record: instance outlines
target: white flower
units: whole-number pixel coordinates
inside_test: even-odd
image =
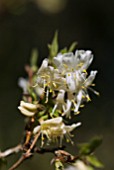
[[[58,69],[56,69],[53,67],[48,65],[48,61],[47,59],[43,59],[45,60],[43,61],[41,66],[38,71],[37,76],[38,76],[37,79],[37,83],[40,88],[43,88],[46,93],[46,102],[48,102],[49,92],[53,92],[54,90],[58,90],[63,88],[66,82],[65,83],[65,78],[59,73]],[[46,88],[46,92],[45,90]]]
[[[64,98],[62,104],[61,101],[56,99],[56,103],[54,107],[53,112],[61,103],[62,107],[61,107],[64,111],[64,115],[69,115],[69,113],[70,111],[72,105],[75,113],[76,112],[78,113],[79,108],[83,101],[89,101],[90,99],[89,95],[87,90],[89,89],[93,91],[95,94],[99,94],[90,87],[92,85],[93,81],[95,78],[97,71],[91,71],[89,76],[87,78],[87,73],[86,69],[88,68],[91,63],[93,59],[93,55],[92,55],[91,51],[87,50],[88,51],[81,50],[77,50],[75,53],[75,55],[72,53],[59,54],[55,57],[54,57],[53,61],[59,71],[63,76],[66,80],[66,86],[64,86],[62,90],[66,91],[67,93],[67,98],[65,102]],[[65,112],[65,107],[67,111],[68,110],[68,112]],[[73,102],[73,106],[72,104]],[[59,92],[60,94],[60,91]],[[59,97],[59,94],[58,95]]]
[[[93,80],[94,80],[97,73],[97,71],[91,71],[89,77],[85,80],[84,85],[85,87],[89,87],[93,82]]]
[[[79,71],[76,71],[72,72],[67,72],[66,74],[66,78],[67,88],[68,86],[67,91],[74,93],[74,92],[77,93],[79,91],[83,84],[85,80],[84,74]]]
[[[57,68],[56,70],[54,67],[48,65],[48,60],[46,59],[44,59],[41,66],[38,71],[37,76],[38,76],[37,81],[38,85],[45,88],[46,86],[50,88],[52,90],[57,89],[55,90],[60,89],[61,89],[63,85],[65,82],[64,76],[63,78],[62,76],[59,72]]]
[[[61,108],[63,112],[63,115],[66,115],[66,117],[70,117],[71,108],[73,108],[75,114],[79,112],[79,108],[83,101],[89,101],[90,99],[87,89],[89,89],[93,91],[93,92],[97,94],[99,93],[93,90],[93,89],[89,87],[92,83],[96,75],[97,71],[91,71],[89,76],[86,79],[85,73],[81,73],[80,71],[74,71],[76,72],[66,73],[66,79],[67,89],[65,90],[59,90],[59,92],[56,99],[55,100],[55,104],[52,113],[58,108],[59,109]],[[67,92],[67,97],[65,100],[65,92]]]
[[[91,51],[87,50],[88,51],[80,50],[76,50],[75,54],[75,56],[72,52],[63,54],[64,55],[60,54],[59,54],[55,57],[54,58],[54,63],[55,65],[63,70],[66,69],[64,70],[70,71],[68,70],[72,71],[70,70],[76,70],[80,69],[82,71],[87,69],[91,63],[93,59],[93,55],[92,55]]]
[[[63,121],[62,117],[56,117],[58,118],[53,118],[42,122],[41,125],[35,127],[33,132],[34,134],[37,133],[37,132],[40,128],[41,132],[42,138],[42,143],[43,145],[43,140],[45,135],[48,140],[49,141],[53,141],[53,142],[58,140],[59,137],[60,140],[60,145],[64,137],[64,135],[67,139],[68,140],[72,142],[70,138],[71,134],[69,133],[72,131],[77,127],[81,125],[81,123],[80,122],[76,124],[71,124],[73,125],[68,126],[63,123]]]
[[[70,102],[72,101],[67,99],[65,103],[65,91],[64,90],[60,90],[55,100],[55,104],[53,109],[52,112],[52,116],[57,108],[58,109],[61,111],[62,111],[62,115],[66,115],[66,117],[72,117],[70,115],[72,102]]]
[[[73,165],[69,166],[66,168],[64,169],[67,170],[89,170],[89,168],[83,161],[79,160],[77,160]]]
[[[35,85],[34,89],[37,95],[42,98],[43,97],[45,92],[43,88],[38,85]]]
[[[36,113],[38,106],[34,104],[25,102],[23,100],[22,102],[21,100],[20,105],[18,108],[21,112],[23,115],[30,117],[34,116]]]
[[[21,87],[23,91],[23,93],[26,93],[24,94],[28,93],[28,88],[29,84],[28,80],[27,80],[24,78],[20,77],[18,81],[19,88],[20,87]]]
[[[89,95],[87,89],[89,89],[93,91],[93,92],[97,94],[99,93],[93,90],[93,89],[88,86],[91,86],[93,82],[93,80],[94,80],[97,73],[97,71],[91,71],[89,76],[86,79],[85,73],[81,73],[80,71],[75,71],[75,72],[67,76],[69,77],[66,77],[68,86],[68,93],[74,93],[74,97],[75,96],[74,98],[73,95],[69,95],[72,96],[72,98],[69,99],[72,99],[74,101],[74,105],[75,107],[74,112],[78,112],[78,110],[83,100],[88,101],[90,100]]]
[[[88,92],[88,89],[92,90],[95,94],[99,94],[90,87],[92,85],[93,81],[94,80],[97,73],[97,71],[91,71],[89,77],[86,70],[92,62],[93,58],[92,52],[88,50],[87,51],[81,50],[77,50],[74,55],[72,52],[63,54],[59,54],[55,57],[54,57],[52,62],[53,62],[56,67],[49,65],[49,61],[48,59],[44,59],[40,68],[39,68],[37,76],[38,76],[37,81],[38,87],[39,87],[43,90],[44,88],[44,92],[46,97],[46,102],[48,102],[49,94],[52,91],[54,95],[56,90],[57,93],[58,91],[56,99],[55,99],[53,103],[54,105],[52,112],[52,116],[57,108],[62,114],[62,115],[66,115],[66,117],[72,117],[70,116],[71,108],[76,113],[78,113],[80,107],[84,100],[85,101],[89,101],[90,99]],[[65,97],[66,92],[67,93],[67,97]]]

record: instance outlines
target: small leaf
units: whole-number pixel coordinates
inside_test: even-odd
[[[63,166],[62,162],[61,162],[58,160],[56,160],[55,163],[55,170],[64,170],[64,166]]]
[[[54,56],[56,56],[57,55],[59,46],[58,45],[58,32],[56,31],[53,39],[51,44],[48,45],[49,51],[49,58],[52,60]]]
[[[78,145],[79,149],[79,154],[82,155],[88,155],[92,153],[93,151],[94,153],[94,151],[102,142],[102,138],[100,137],[96,137],[92,139],[92,141],[91,139],[89,143],[85,143],[81,144]]]
[[[91,166],[87,166],[87,170],[93,170],[95,169]]]
[[[38,118],[42,117],[45,113],[45,110],[41,111],[40,110],[37,114]]]
[[[48,115],[44,115],[40,118],[43,120],[46,120],[50,117]]]
[[[61,51],[60,49],[60,53],[65,54],[63,53],[67,53],[68,49],[67,51],[67,47],[63,48]]]
[[[37,49],[33,49],[30,61],[30,64],[33,70],[33,71],[37,71],[37,67],[38,55],[38,50]]]
[[[30,62],[31,66],[37,65],[38,55],[38,50],[36,49],[34,49],[33,48],[31,57]]]
[[[37,97],[36,93],[35,93],[33,88],[32,87],[28,87],[28,91],[30,95],[33,99],[33,101],[37,101]]]
[[[99,168],[103,168],[103,164],[93,155],[89,155],[91,156],[87,156],[87,161],[92,165],[95,167]]]
[[[76,47],[77,46],[77,42],[73,42],[69,48],[68,52],[73,52],[73,51]]]

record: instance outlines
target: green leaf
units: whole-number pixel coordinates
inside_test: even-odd
[[[61,51],[60,49],[60,53],[65,54],[63,53],[67,53],[67,47],[63,48]]]
[[[43,120],[46,120],[50,117],[48,115],[44,115],[40,118]]]
[[[38,55],[38,50],[36,49],[34,49],[33,48],[31,57],[30,62],[31,66],[37,65]]]
[[[37,114],[37,115],[39,118],[43,116],[45,114],[45,110],[43,111],[39,111]]]
[[[32,52],[32,54],[30,60],[30,64],[33,70],[33,71],[37,71],[37,67],[38,55],[38,50],[37,49],[33,49]]]
[[[88,156],[86,157],[88,162],[95,167],[99,168],[103,168],[103,164],[93,155]]]
[[[49,57],[51,61],[55,55],[56,56],[58,52],[59,47],[58,44],[58,31],[56,31],[54,35],[54,37],[51,44],[48,44],[49,52]]]
[[[64,170],[64,166],[63,166],[62,162],[61,162],[58,160],[56,160],[55,163],[55,170]]]
[[[73,42],[69,48],[68,52],[73,52],[73,51],[76,47],[77,46],[77,42]]]
[[[102,142],[102,138],[100,137],[96,137],[92,139],[92,141],[91,139],[89,143],[85,143],[81,144],[78,145],[79,149],[79,154],[82,155],[88,155],[94,152],[94,151]]]
[[[94,170],[94,168],[90,166],[87,166],[87,170]]]
[[[37,101],[37,97],[36,93],[35,93],[33,88],[32,87],[28,87],[28,91],[31,96],[33,99],[33,101]]]

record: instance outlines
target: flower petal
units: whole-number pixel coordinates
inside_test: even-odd
[[[19,106],[18,108],[21,112],[22,114],[26,116],[31,117],[35,115],[35,112],[30,111],[26,109],[23,107]]]
[[[48,58],[44,59],[41,66],[38,71],[38,74],[42,72],[44,72],[48,65],[48,59],[46,59]]]
[[[28,102],[21,101],[20,104],[20,106],[31,111],[36,111],[37,109],[37,105],[30,103],[26,103]]]
[[[95,78],[95,77],[97,73],[97,71],[91,71],[89,76],[85,81],[84,83],[86,87],[90,86]]]
[[[73,73],[71,72],[67,73],[66,74],[66,82],[68,86],[68,90],[72,92],[74,92],[76,88],[75,79],[74,81]]]
[[[74,112],[78,112],[82,99],[82,91],[81,89],[76,97],[76,104],[74,104],[75,107]]]

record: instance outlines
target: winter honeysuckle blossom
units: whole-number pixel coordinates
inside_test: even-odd
[[[19,111],[21,112],[25,119],[24,136],[21,143],[15,147],[8,150],[4,152],[0,152],[0,160],[2,163],[2,159],[11,154],[21,152],[22,154],[18,161],[8,170],[13,170],[17,168],[22,162],[35,154],[35,153],[40,154],[48,152],[54,154],[54,156],[51,162],[55,164],[55,170],[93,170],[93,166],[98,168],[103,166],[97,159],[94,155],[94,150],[98,147],[102,140],[97,138],[90,140],[90,143],[82,143],[77,146],[76,154],[73,155],[66,150],[67,144],[65,142],[63,146],[63,140],[72,144],[76,144],[73,140],[73,131],[82,124],[74,117],[80,112],[80,108],[84,106],[85,102],[87,102],[91,100],[89,96],[89,89],[93,92],[98,95],[99,93],[92,88],[94,79],[95,79],[97,73],[96,69],[88,72],[88,68],[93,60],[93,53],[89,50],[77,50],[73,53],[76,43],[75,41],[69,48],[65,48],[58,52],[59,48],[57,40],[57,31],[52,42],[53,43],[48,45],[49,49],[49,57],[44,59],[40,67],[38,69],[37,62],[37,52],[38,51],[34,50],[29,65],[26,65],[25,69],[29,77],[19,79],[18,84],[22,89],[23,93],[22,98],[18,107]],[[70,165],[67,168],[66,165]]]
[[[77,50],[74,55],[72,52],[63,54],[59,53],[58,55],[54,57],[51,64],[50,63],[49,59],[44,59],[43,63],[42,64],[37,73],[37,85],[41,88],[43,88],[46,95],[46,102],[48,102],[49,94],[50,92],[54,94],[56,93],[54,92],[58,92],[54,101],[54,106],[52,112],[53,114],[56,109],[59,109],[63,115],[67,116],[65,117],[70,117],[71,110],[73,110],[75,114],[79,112],[79,108],[83,102],[84,101],[89,101],[90,99],[88,92],[88,89],[92,90],[94,93],[98,94],[98,92],[94,91],[90,86],[92,85],[93,81],[94,80],[97,73],[97,71],[91,71],[89,76],[87,70],[93,59],[93,55],[92,55],[91,51],[87,50],[88,51],[81,50]]]
[[[23,101],[22,102],[21,100],[20,105],[18,108],[21,112],[23,114],[26,116],[30,117],[35,115],[37,108],[37,106],[31,103],[27,103]]]
[[[58,139],[60,140],[60,144],[62,144],[62,139],[63,141],[64,135],[66,137],[67,141],[71,141],[72,142],[70,138],[71,136],[70,132],[74,130],[77,127],[81,125],[81,123],[80,122],[72,124],[73,125],[65,125],[63,122],[63,121],[62,117],[59,117],[55,118],[49,119],[40,123],[40,125],[36,126],[33,131],[34,135],[35,134],[39,131],[40,131],[42,138],[42,144],[43,146],[44,137],[45,135],[49,142],[52,141],[58,141]]]
[[[74,165],[69,166],[66,168],[64,169],[67,170],[89,170],[90,169],[83,161],[79,160],[77,161],[73,164]]]
[[[29,84],[29,79],[27,80],[20,78],[19,84],[28,97],[25,99],[29,101],[21,101],[18,108],[22,114],[28,117],[35,117],[36,122],[33,128],[34,135],[39,129],[42,139],[44,135],[49,141],[56,141],[59,137],[61,141],[65,135],[70,140],[70,133],[73,129],[77,127],[77,124],[73,124],[69,126],[64,123],[63,117],[67,118],[71,118],[72,113],[79,114],[79,108],[83,106],[83,102],[91,100],[88,93],[89,88],[91,90],[96,94],[99,92],[94,91],[91,87],[95,78],[97,71],[90,71],[90,74],[86,73],[88,68],[92,62],[93,58],[92,52],[88,50],[87,51],[81,50],[76,50],[75,54],[71,52],[65,53],[59,53],[50,60],[50,58],[44,59],[41,65],[35,74],[35,79],[33,76],[33,82],[31,83],[31,78]],[[35,85],[32,87],[30,87],[30,83]],[[31,100],[30,98],[31,95]]]

